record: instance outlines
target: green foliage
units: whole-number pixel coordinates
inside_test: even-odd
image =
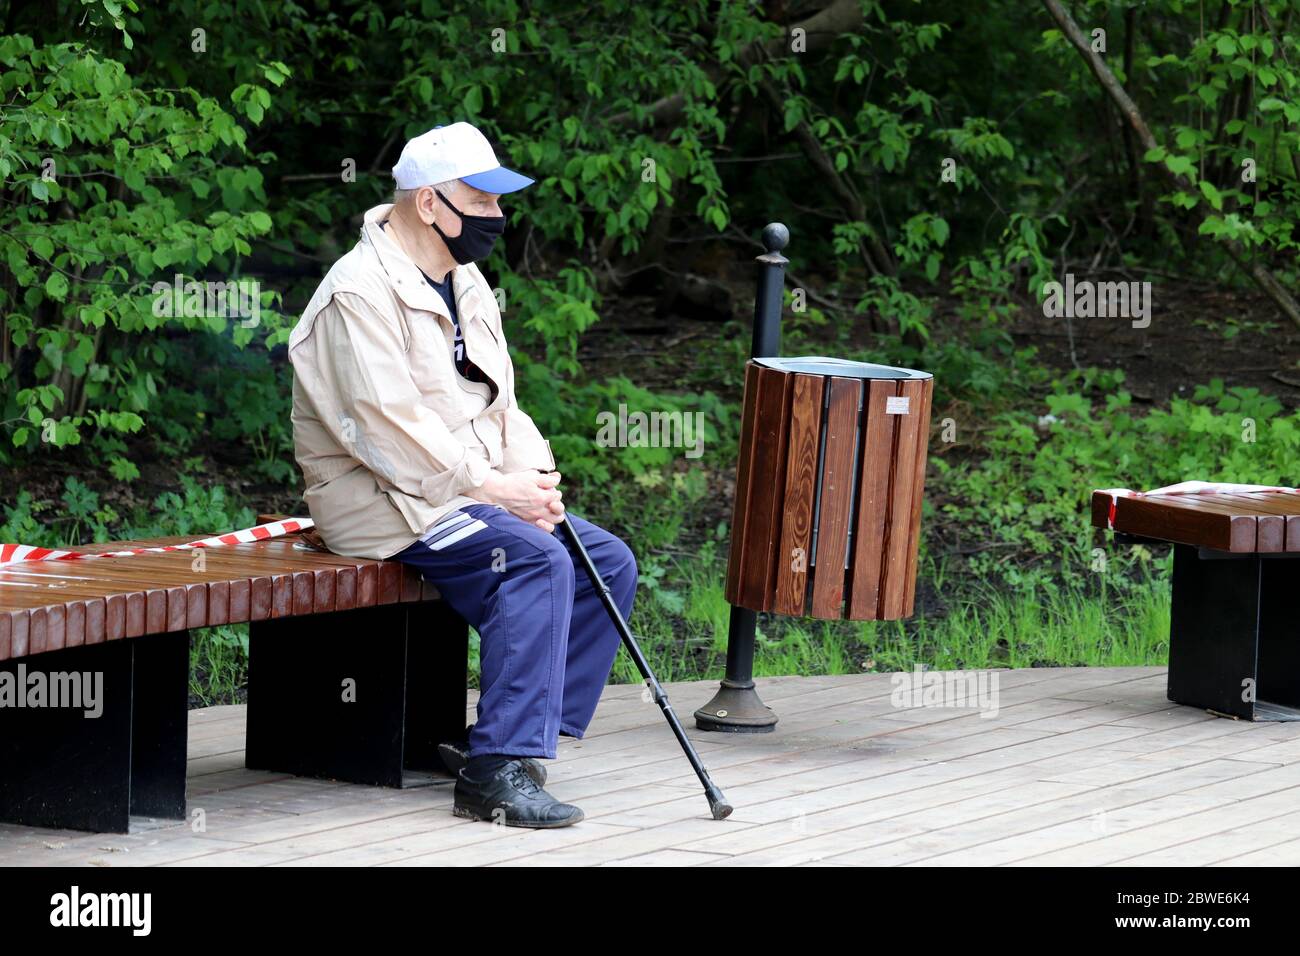
[[[1293,484],[1298,421],[1266,396],[1213,383],[1164,407],[1137,409],[1114,373],[1085,370],[1057,380],[1011,334],[1048,282],[1078,262],[1247,282],[1229,242],[1294,288],[1300,205],[1300,41],[1290,2],[1221,3],[1202,18],[1185,0],[1154,0],[1135,12],[1095,0],[1069,4],[1080,23],[1108,30],[1107,61],[1139,105],[1156,145],[1149,150],[1125,127],[1081,60],[1037,5],[948,1],[891,5],[861,0],[861,22],[796,52],[789,23],[812,12],[751,3],[521,4],[516,0],[306,0],[301,3],[61,0],[6,9],[0,67],[0,465],[56,477],[53,502],[21,489],[5,503],[0,539],[53,545],[96,538],[201,533],[251,522],[253,512],[187,473],[231,465],[273,489],[296,487],[289,418],[290,372],[278,347],[325,269],[355,241],[355,216],[389,196],[389,169],[403,140],[436,124],[469,119],[493,137],[501,159],[538,180],[506,201],[511,231],[482,267],[501,294],[521,403],[550,439],[565,478],[641,541],[646,600],[637,622],[667,645],[664,679],[708,667],[726,620],[710,557],[726,529],[680,553],[690,521],[734,465],[748,318],[724,324],[663,395],[638,386],[630,374],[594,375],[579,349],[612,310],[605,295],[645,268],[703,270],[702,241],[730,262],[750,252],[728,243],[777,218],[791,227],[790,272],[811,296],[783,327],[785,348],[925,368],[937,374],[936,404],[957,424],[957,453],[936,446],[926,516],[959,530],[961,561],[925,546],[934,575],[982,576],[1005,590],[979,604],[949,593],[951,614],[853,639],[841,629],[764,626],[759,669],[815,659],[823,669],[851,669],[864,652],[881,661],[1089,661],[1069,629],[1101,638],[1110,662],[1150,658],[1165,558],[1141,552],[1112,554],[1108,572],[1096,572],[1084,507],[1092,485],[1155,486],[1189,476]],[[697,461],[672,448],[597,446],[595,413],[631,409],[703,414],[705,451]],[[257,323],[198,297],[199,308],[160,309],[166,289],[246,279],[259,282]],[[238,678],[244,633],[234,628],[204,638],[196,695]],[[181,477],[145,514],[130,493],[161,461]],[[1086,597],[1102,593],[1130,607],[1130,632],[1085,617]],[[1215,322],[1225,341],[1269,332],[1268,317],[1227,316]],[[999,649],[979,637],[997,629],[1020,635]]]
[[[1122,384],[1122,373],[1085,370],[1054,382],[1039,411],[1027,406],[998,412],[987,431],[973,440],[975,455],[951,464],[943,454],[932,456],[938,479],[931,484],[940,512],[960,521],[964,540],[985,549],[970,556],[971,573],[1017,587],[1059,588],[1059,582],[1086,579],[1096,574],[1088,507],[1091,490],[1102,488],[1152,489],[1194,477],[1204,480],[1293,486],[1297,480],[1295,463],[1300,452],[1300,412],[1286,412],[1277,400],[1248,388],[1227,388],[1220,380],[1196,389],[1191,399],[1172,399],[1169,407],[1138,413]],[[1112,555],[1105,578],[1122,590],[1126,571],[1152,557],[1145,550]],[[995,550],[1013,544],[1029,561],[1008,562]]]
[[[1190,215],[1198,234],[1267,251],[1283,265],[1287,279],[1293,279],[1296,241],[1291,224],[1300,208],[1300,182],[1296,177],[1295,158],[1300,141],[1296,126],[1300,71],[1294,65],[1300,40],[1282,25],[1290,22],[1294,6],[1286,0],[1253,4],[1221,4],[1217,29],[1206,19],[1198,25],[1176,20],[1188,7],[1171,0],[1164,22],[1144,16],[1142,41],[1149,49],[1138,48],[1133,76],[1124,77],[1130,93],[1146,89],[1157,106],[1147,117],[1158,144],[1140,157],[1150,170],[1141,176],[1161,191],[1161,201],[1173,207],[1172,219]],[[1044,47],[1079,70],[1083,67],[1058,31],[1044,33]],[[1181,178],[1183,185],[1174,185],[1169,176]]]
[[[75,476],[66,477],[62,496],[55,502],[37,502],[29,491],[20,491],[13,505],[3,505],[3,520],[0,524],[0,542],[57,548],[89,542],[184,535],[204,536],[254,524],[256,515],[251,508],[232,504],[223,486],[204,487],[187,474],[178,477],[179,490],[162,493],[151,502],[148,510],[140,508],[125,516],[110,504],[102,503],[100,494]]]
[[[189,88],[165,89],[144,86],[122,63],[81,42],[39,45],[26,35],[0,36],[0,94],[10,102],[0,113],[0,170],[6,202],[0,208],[0,258],[9,273],[0,290],[6,328],[5,355],[29,353],[34,361],[23,375],[6,374],[0,384],[1,419],[11,424],[9,440],[0,444],[0,459],[12,460],[4,446],[32,451],[44,444],[56,448],[78,443],[86,426],[122,433],[139,432],[168,373],[159,339],[172,330],[222,331],[225,319],[184,314],[160,315],[154,282],[170,287],[174,273],[186,281],[201,272],[238,274],[241,259],[252,253],[251,241],[271,229],[261,171],[247,164],[246,130],[215,100]]]
[[[130,441],[105,459],[115,475],[130,481],[142,437],[179,449],[190,423],[168,421],[163,394],[185,378],[170,344],[178,336],[221,335],[237,346],[283,343],[290,319],[276,311],[281,302],[303,303],[317,276],[301,276],[303,260],[330,261],[353,241],[348,219],[385,196],[395,145],[436,122],[471,119],[496,138],[503,156],[536,177],[536,187],[511,196],[514,227],[529,234],[510,254],[502,243],[484,267],[506,294],[510,340],[568,383],[582,379],[576,345],[602,314],[599,277],[613,255],[634,260],[658,225],[693,221],[719,232],[778,208],[794,233],[792,268],[827,262],[855,287],[856,312],[916,343],[932,336],[933,304],[914,284],[948,282],[974,321],[1002,320],[1060,268],[1048,253],[1069,236],[1076,249],[1097,247],[1112,223],[1138,216],[1151,196],[1164,200],[1136,233],[1150,261],[1174,257],[1216,273],[1224,263],[1186,244],[1197,230],[1209,244],[1228,238],[1281,259],[1288,280],[1299,191],[1294,174],[1300,39],[1276,32],[1287,4],[1267,1],[1260,15],[1230,4],[1213,28],[1201,26],[1179,0],[1163,0],[1136,19],[1132,75],[1110,59],[1139,101],[1159,146],[1125,169],[1122,148],[1084,151],[1096,132],[1075,105],[1099,98],[1094,81],[1057,30],[1025,30],[1025,11],[1014,4],[988,4],[975,21],[953,0],[894,8],[864,0],[862,22],[813,52],[795,55],[789,30],[752,4],[593,4],[580,19],[553,5],[347,2],[326,16],[323,5],[247,4],[232,18],[213,0],[180,0],[164,9],[132,2],[59,0],[60,18],[17,13],[0,45],[6,108],[0,112],[0,260],[9,274],[0,291],[6,326],[0,384],[3,461],[23,460],[113,431]],[[263,320],[253,328],[224,315],[155,315],[154,282],[262,278]],[[247,445],[263,478],[287,479],[286,445],[259,413],[237,413],[210,411],[225,424],[220,439]],[[753,108],[777,110],[775,128],[819,162],[782,166],[783,176],[717,161],[768,149]],[[1128,38],[1106,5],[1091,3],[1075,12],[1109,27],[1113,46]],[[646,104],[681,98],[670,122],[655,125]],[[806,195],[833,197],[830,223],[803,203]],[[550,387],[531,375],[521,396],[541,403]],[[1266,177],[1267,192],[1239,175],[1247,159]],[[549,435],[566,427],[559,409],[538,419]],[[1192,184],[1171,189],[1156,166]],[[269,408],[260,385],[248,397]]]

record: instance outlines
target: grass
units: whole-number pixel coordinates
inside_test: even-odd
[[[978,571],[923,557],[922,579],[936,594],[940,613],[921,613],[906,621],[878,622],[825,621],[759,614],[754,667],[755,676],[840,674],[909,671],[916,665],[945,670],[999,667],[1161,665],[1167,661],[1170,605],[1167,561],[1162,576],[1149,564],[1120,586],[1064,567],[1058,575],[1027,576],[1019,587],[995,587]],[[606,527],[637,527],[636,546],[641,577],[631,626],[660,681],[720,680],[724,674],[730,607],[724,597],[727,543],[725,526],[689,550],[683,550],[682,521],[707,492],[684,477],[644,487],[615,486],[606,489],[599,512]],[[193,707],[242,701],[247,677],[247,624],[194,630],[191,648],[190,700]],[[182,510],[196,526],[231,526],[224,501],[187,488]],[[619,653],[610,680],[634,684],[642,679],[629,656]],[[473,686],[478,683],[478,635],[471,630],[468,662]]]
[[[247,680],[248,624],[236,624],[191,630],[189,691],[191,707],[199,707],[239,702]]]
[[[907,621],[851,622],[759,615],[754,666],[755,676],[844,674],[909,671],[916,665],[938,670],[1056,666],[1112,667],[1167,664],[1170,604],[1168,579],[1147,576],[1122,589],[1090,587],[1078,581],[1054,591],[1011,591],[965,585],[964,593],[944,595],[947,613],[935,616],[920,615]],[[702,556],[673,559],[663,575],[680,589],[667,592],[662,585],[639,588],[630,626],[659,681],[720,680],[724,674],[730,607],[724,597],[725,562],[707,548]],[[236,701],[247,677],[247,624],[195,630],[191,651],[191,699],[198,706]],[[618,654],[610,678],[615,683],[640,683],[641,677],[629,655]],[[471,630],[469,660],[472,687],[478,684],[478,635]],[[941,575],[942,590],[956,590],[960,585]]]
[[[901,622],[863,623],[860,640],[868,655],[863,669],[878,671],[910,670],[916,663],[942,670],[1000,667],[1071,666],[1113,667],[1163,664],[1167,663],[1170,601],[1168,584],[1162,581],[1147,581],[1120,596],[1090,593],[1078,585],[1050,595],[988,591],[960,601],[942,618],[919,617],[909,626]]]
[[[889,622],[855,622],[783,618],[760,613],[753,672],[758,676],[836,674],[911,670],[915,664],[943,670],[999,667],[1164,665],[1167,661],[1170,605],[1169,581],[1148,576],[1123,589],[1093,588],[1080,581],[1049,593],[972,588],[948,600],[944,615]],[[729,607],[723,596],[723,564],[716,559],[685,562],[680,569],[688,599],[678,619],[638,597],[631,625],[660,681],[720,679],[724,673]],[[631,660],[622,654],[615,664],[613,679],[621,683],[641,680]]]
[[[941,670],[1049,666],[1110,666],[1161,665],[1167,663],[1170,605],[1168,578],[1148,573],[1121,588],[1097,586],[1093,580],[1067,577],[1064,586],[1023,590],[997,589],[927,561],[926,581],[937,590],[945,613],[891,622],[846,622],[759,615],[754,666],[755,676],[843,674],[909,671],[916,665]],[[730,606],[724,598],[725,542],[707,541],[694,555],[658,547],[641,559],[641,580],[630,626],[660,681],[720,680],[724,676]],[[240,701],[246,684],[248,627],[245,623],[192,631],[190,697],[192,707]],[[629,655],[619,653],[610,676],[614,683],[640,683],[641,677]],[[473,687],[478,684],[478,635],[471,630],[468,663]]]

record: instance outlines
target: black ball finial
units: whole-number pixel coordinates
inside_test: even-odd
[[[775,222],[767,225],[762,231],[761,240],[768,253],[777,253],[784,249],[789,240],[789,230],[783,223]]]

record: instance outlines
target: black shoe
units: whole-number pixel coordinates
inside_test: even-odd
[[[453,776],[458,776],[461,769],[467,765],[469,757],[468,735],[474,725],[472,723],[466,730],[465,736],[458,740],[442,742],[438,747],[438,752],[445,766]],[[547,779],[547,772],[542,762],[530,757],[518,758],[539,787],[544,787]]]
[[[536,828],[557,828],[575,824],[584,818],[584,812],[578,807],[558,801],[537,784],[519,758],[509,761],[488,780],[478,781],[469,778],[463,769],[458,772],[454,793],[453,815],[499,823],[509,826]]]

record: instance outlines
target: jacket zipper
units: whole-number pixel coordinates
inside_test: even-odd
[[[487,330],[499,349],[501,345],[500,340],[487,322],[483,320],[479,312],[475,310],[471,315],[471,319],[480,322]],[[508,415],[503,415],[501,427],[501,444],[503,454],[507,439],[507,421]],[[470,421],[472,431],[486,450],[490,452],[490,448],[478,432],[473,417]],[[457,371],[453,370],[462,390],[469,394],[473,394]],[[464,314],[460,307],[460,303],[473,289],[465,291],[457,301],[457,308],[458,314]],[[468,342],[462,331],[462,340],[465,346],[466,357],[470,358],[468,351]],[[506,400],[508,413],[509,402],[508,383],[507,379]],[[498,394],[504,389],[493,379],[493,384],[497,386]]]
[[[507,368],[506,379],[506,404],[501,422],[501,441],[503,452],[508,443],[508,411],[511,406],[510,395],[510,374]],[[499,349],[503,348],[500,340],[487,322],[483,320],[480,313],[476,311],[473,315],[487,330]]]

